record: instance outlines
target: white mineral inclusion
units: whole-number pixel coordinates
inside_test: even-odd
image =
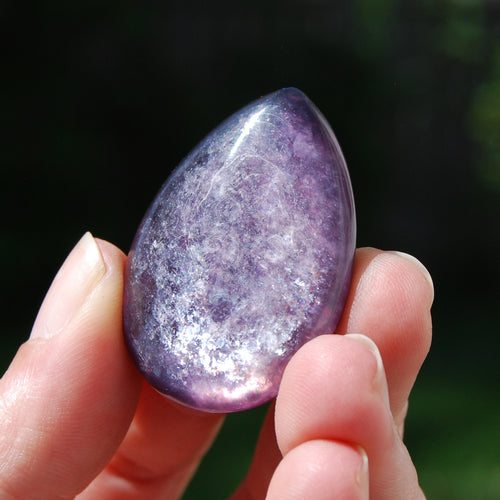
[[[202,411],[227,412],[243,410],[263,403],[275,396],[286,363],[301,345],[320,334],[333,332],[340,316],[348,290],[355,244],[355,220],[353,196],[345,162],[335,137],[326,121],[304,94],[292,87],[278,91],[251,104],[228,119],[199,144],[177,168],[161,189],[145,216],[134,240],[127,264],[124,304],[124,327],[127,344],[137,365],[147,380],[159,391],[182,404]]]

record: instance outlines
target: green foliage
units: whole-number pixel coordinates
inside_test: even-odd
[[[500,401],[491,401],[495,396],[495,389],[485,390],[482,386],[470,385],[459,387],[438,381],[422,380],[414,391],[411,400],[411,410],[407,426],[407,435],[419,475],[421,485],[428,497],[443,500],[494,500],[500,498],[500,459],[498,452],[500,445],[500,433],[498,425],[500,418]]]
[[[484,186],[496,192],[500,192],[500,42],[494,48],[491,58],[491,65],[488,77],[477,87],[471,107],[469,125],[472,135],[481,148],[479,156],[475,163],[480,178]]]
[[[397,2],[394,0],[357,0],[355,4],[357,8],[357,14],[356,19],[358,24],[354,43],[358,50],[358,53],[361,58],[368,58],[385,57],[394,50],[394,46],[397,27],[396,18],[396,13]]]
[[[483,59],[485,51],[485,32],[483,9],[483,3],[479,1],[462,1],[464,2],[449,3],[442,20],[436,33],[436,49],[440,51],[446,56],[466,64],[477,62]]]

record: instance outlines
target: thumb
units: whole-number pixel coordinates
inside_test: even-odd
[[[96,240],[87,232],[70,254],[56,276],[45,298],[28,341],[22,345],[0,383],[0,497],[8,499],[21,498],[25,499],[72,498],[87,485],[108,462],[124,436],[135,411],[141,387],[141,379],[128,357],[122,337],[121,319],[124,254],[111,244]]]

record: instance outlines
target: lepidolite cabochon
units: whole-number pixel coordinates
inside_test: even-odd
[[[303,93],[293,88],[286,88],[258,100],[230,117],[201,142],[177,168],[163,186],[144,217],[133,243],[127,263],[124,304],[124,328],[127,345],[139,369],[150,384],[163,394],[186,406],[209,412],[233,412],[257,406],[276,396],[284,369],[291,356],[307,341],[321,334],[333,332],[341,314],[349,287],[355,244],[355,213],[350,180],[341,150],[326,120]]]

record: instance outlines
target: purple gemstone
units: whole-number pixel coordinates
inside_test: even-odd
[[[355,244],[355,220],[353,196],[345,161],[335,137],[326,120],[304,94],[293,88],[286,88],[254,102],[229,118],[200,143],[178,167],[163,186],[143,219],[132,246],[127,264],[124,303],[124,328],[127,345],[142,374],[157,390],[185,406],[208,412],[234,412],[257,406],[276,396],[284,368],[291,357],[305,342],[321,334],[333,332],[341,314],[349,287]]]

